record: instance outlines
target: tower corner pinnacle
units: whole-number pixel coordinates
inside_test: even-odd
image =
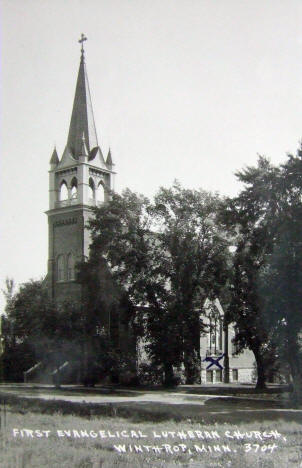
[[[110,146],[109,149],[106,160],[106,165],[110,167],[111,169],[113,165],[114,167],[113,159],[112,161],[112,156]]]
[[[49,163],[51,167],[51,169],[54,169],[59,163],[59,159],[56,148],[55,146],[50,160]]]

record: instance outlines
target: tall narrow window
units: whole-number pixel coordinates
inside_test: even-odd
[[[75,278],[75,266],[74,257],[72,253],[69,253],[67,257],[67,279],[70,280],[74,280]]]
[[[239,350],[239,346],[238,343],[234,343],[234,340],[239,332],[238,328],[236,327],[234,327],[234,336],[232,340],[232,354],[235,355],[237,354]]]
[[[212,309],[209,316],[209,322],[208,345],[208,354],[220,354],[222,351],[222,333],[223,329],[222,320],[218,312]]]
[[[219,328],[218,345],[219,349],[222,353],[223,349],[223,322],[221,317],[219,317]]]
[[[60,201],[67,200],[68,198],[68,191],[66,182],[63,180],[60,187],[59,198]]]
[[[59,281],[63,281],[64,279],[64,257],[63,255],[59,255],[57,259],[57,280]]]
[[[104,187],[102,182],[101,181],[98,185],[97,192],[97,203],[103,203],[105,200],[105,196]]]
[[[93,200],[94,202],[95,198],[95,186],[94,182],[92,178],[89,178],[89,185],[88,198],[89,200]]]
[[[72,199],[76,199],[77,197],[77,179],[74,177],[71,182],[71,197]]]

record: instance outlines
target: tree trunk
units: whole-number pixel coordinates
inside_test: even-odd
[[[299,348],[293,344],[289,348],[288,360],[290,367],[291,372],[293,389],[292,398],[294,404],[302,404],[302,363],[300,358],[299,360]]]
[[[292,375],[293,379],[293,393],[292,398],[294,403],[299,405],[302,404],[302,377],[301,372],[298,372],[294,375]]]
[[[266,388],[266,379],[264,366],[264,362],[263,358],[261,354],[258,350],[253,350],[255,357],[257,369],[257,377],[256,390],[265,390]]]
[[[229,359],[229,334],[229,330],[228,325],[225,321],[224,326],[224,373],[223,372],[224,379],[224,383],[228,383],[230,382],[230,378]]]
[[[196,351],[192,350],[185,352],[184,361],[186,384],[189,385],[200,383],[200,361],[198,358]]]
[[[164,380],[163,384],[166,386],[173,386],[174,384],[174,373],[172,364],[170,362],[166,362],[165,364],[164,362]]]

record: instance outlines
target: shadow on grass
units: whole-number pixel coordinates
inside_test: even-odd
[[[29,412],[44,414],[51,414],[74,415],[87,418],[115,417],[124,418],[136,423],[145,421],[154,422],[174,421],[178,422],[188,420],[209,424],[216,422],[234,424],[245,422],[253,422],[267,420],[280,420],[302,422],[302,411],[293,411],[289,409],[283,409],[274,402],[252,401],[248,399],[240,401],[232,398],[224,399],[212,398],[203,405],[197,404],[175,404],[152,402],[125,402],[100,404],[84,403],[55,400],[43,400],[36,398],[27,399],[17,395],[0,394],[0,404],[5,402],[11,412],[25,414]]]
[[[287,385],[270,386],[265,389],[261,390],[257,390],[255,387],[239,385],[233,387],[231,386],[216,385],[216,386],[211,385],[211,386],[188,386],[180,388],[180,392],[185,393],[203,395],[203,394],[212,395],[210,394],[217,395],[248,395],[252,396],[267,395],[272,395],[281,394],[289,391],[289,386]]]
[[[17,387],[6,385],[5,390],[9,392],[18,393],[18,396],[22,397],[22,394],[35,396],[39,397],[40,393],[46,393],[50,395],[56,395],[69,396],[73,395],[78,396],[92,396],[111,395],[115,397],[132,397],[134,398],[143,394],[143,392],[139,392],[134,390],[129,391],[129,389],[124,390],[118,387],[97,387],[93,388],[89,387],[69,387],[39,386],[27,386]],[[1,387],[0,390],[1,393]]]
[[[234,409],[238,408],[239,410],[248,409],[265,409],[263,410],[270,409],[284,409],[284,404],[278,401],[265,399],[266,400],[259,400],[250,398],[234,398],[236,397],[216,398],[214,397],[209,399],[205,402],[205,406],[209,407],[213,407],[217,409],[227,409],[229,408]]]

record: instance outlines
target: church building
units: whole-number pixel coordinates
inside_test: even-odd
[[[80,300],[82,296],[81,285],[75,281],[75,264],[89,257],[90,234],[85,226],[92,213],[91,208],[108,200],[110,190],[114,190],[114,181],[115,173],[110,150],[105,158],[98,143],[86,68],[83,44],[86,39],[82,33],[81,41],[81,56],[67,142],[63,154],[59,157],[55,148],[50,159],[49,182],[49,208],[46,213],[48,217],[48,237],[49,241],[47,285],[49,297],[58,302],[69,300]],[[223,325],[223,309],[218,299],[212,302],[206,301],[201,312],[202,318],[208,326],[208,333],[200,336],[200,383],[217,383],[226,380],[224,373],[227,362],[231,382],[251,382],[254,363],[253,354],[247,350],[237,357],[231,340],[234,336],[234,328],[230,325],[226,331]],[[136,358],[139,362],[139,351]]]

